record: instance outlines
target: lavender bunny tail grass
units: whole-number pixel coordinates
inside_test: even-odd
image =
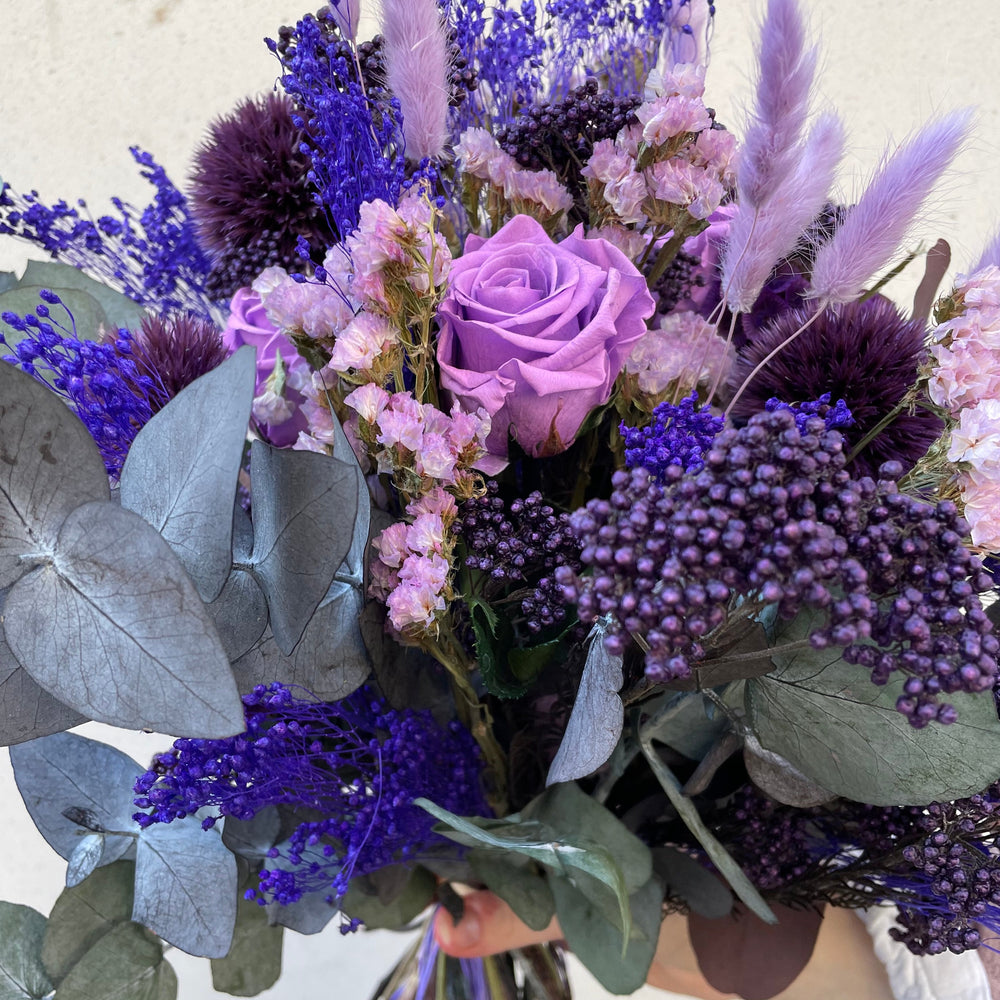
[[[934,186],[967,140],[972,128],[972,109],[963,109],[933,120],[883,161],[864,193],[832,238],[818,251],[812,274],[812,296],[829,303],[849,302],[858,297],[866,283],[891,260]]]

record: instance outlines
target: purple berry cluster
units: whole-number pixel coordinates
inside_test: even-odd
[[[567,608],[552,574],[556,567],[562,565],[580,569],[578,544],[569,526],[569,515],[555,510],[545,502],[540,492],[534,491],[522,499],[515,499],[508,506],[500,495],[497,482],[490,480],[484,496],[463,501],[453,530],[464,539],[466,552],[465,565],[488,576],[486,595],[493,597],[509,586],[533,585],[530,594],[522,599],[521,606],[529,632],[536,633],[567,618]]]
[[[881,807],[841,800],[813,809],[798,809],[778,804],[752,786],[744,786],[721,812],[717,829],[749,877],[760,889],[785,902],[793,902],[798,892],[860,906],[865,899],[852,897],[857,888],[871,902],[896,904],[898,925],[889,933],[916,954],[960,953],[977,947],[982,937],[975,923],[1000,931],[1000,860],[994,846],[1000,818],[1000,783],[980,793],[960,800],[921,807]]]
[[[955,719],[953,706],[937,703],[940,693],[989,691],[997,677],[997,643],[977,596],[992,584],[963,542],[967,529],[952,503],[927,504],[899,492],[891,478],[900,472],[898,464],[886,463],[883,480],[853,480],[845,468],[844,438],[820,417],[809,418],[801,432],[792,411],[778,410],[754,415],[745,427],[722,430],[706,453],[702,470],[688,474],[680,464],[667,465],[660,484],[642,467],[614,474],[610,499],[592,501],[570,520],[582,543],[581,560],[594,571],[586,578],[563,566],[555,572],[565,600],[576,600],[582,622],[611,614],[619,627],[604,640],[611,652],[624,652],[627,633],[643,639],[647,676],[656,683],[686,678],[705,653],[704,640],[749,598],[749,606],[774,605],[781,619],[790,620],[806,607],[823,610],[826,621],[809,636],[813,648],[842,647],[844,659],[869,668],[874,683],[883,684],[895,670],[908,678],[897,705],[915,728]]]
[[[151,768],[135,782],[135,805],[144,810],[133,817],[141,827],[185,817],[207,806],[216,808],[218,815],[249,819],[268,806],[285,804],[322,812],[325,818],[300,824],[293,832],[283,857],[292,866],[263,870],[256,898],[289,904],[307,892],[333,889],[333,899],[342,898],[352,876],[369,873],[405,858],[414,859],[438,838],[432,832],[433,818],[412,802],[422,795],[460,815],[486,815],[478,750],[470,735],[455,721],[444,731],[428,712],[391,711],[366,688],[335,704],[295,697],[287,687],[259,685],[243,698],[247,730],[241,735],[221,740],[178,739],[171,751],[157,756]],[[202,822],[207,829],[217,821],[211,817]],[[268,856],[280,857],[277,847]]]

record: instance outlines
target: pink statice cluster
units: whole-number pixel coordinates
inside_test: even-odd
[[[704,84],[702,74],[690,67],[680,66],[663,78],[663,94],[636,109],[637,122],[625,127],[614,140],[607,139],[597,142],[583,173],[589,180],[593,204],[606,206],[602,214],[608,222],[645,228],[649,224],[677,231],[691,229],[691,220],[705,220],[717,209],[733,181],[732,168],[736,138],[726,130],[713,128],[713,119],[703,101]]]
[[[634,347],[625,364],[625,372],[636,376],[639,391],[651,397],[653,404],[660,402],[668,391],[680,398],[702,385],[724,385],[735,362],[735,352],[731,344],[717,334],[717,328],[694,311],[673,312],[663,317],[658,327],[648,330]]]
[[[364,312],[380,312],[391,320],[399,317],[408,294],[424,296],[445,286],[451,262],[451,255],[445,240],[436,229],[435,214],[428,196],[422,188],[416,187],[395,208],[380,199],[361,205],[359,227],[344,241],[349,265],[346,269],[347,291]]]
[[[266,269],[254,282],[252,287],[259,297],[269,320],[287,336],[300,336],[315,340],[321,340],[334,336],[348,321],[352,313],[351,307],[342,290],[334,285],[319,281],[296,282],[283,268],[275,266]],[[331,251],[328,257],[336,254]]]
[[[948,460],[960,463],[959,483],[973,542],[985,551],[1000,552],[1000,267],[988,266],[969,277],[956,288],[955,300],[962,303],[962,312],[936,328],[931,352],[934,366],[928,389],[933,401],[947,411],[957,423],[952,429]]]
[[[452,597],[451,580],[453,536],[450,530],[458,513],[454,497],[439,485],[406,505],[407,520],[394,523],[382,531],[371,543],[377,554],[371,565],[370,595],[386,603],[389,623],[401,635],[435,635],[437,619],[445,612]]]
[[[378,472],[391,475],[396,486],[408,496],[425,494],[439,486],[449,487],[457,496],[471,496],[480,484],[474,468],[485,454],[485,442],[490,430],[490,420],[485,411],[465,413],[456,405],[448,415],[429,403],[419,403],[410,392],[390,393],[373,382],[353,390],[343,402],[358,414],[358,437],[377,464]]]
[[[573,206],[573,198],[554,172],[547,170],[526,170],[512,156],[502,149],[490,133],[484,128],[472,128],[463,133],[455,149],[456,159],[460,162],[464,176],[486,183],[509,204],[512,214],[528,214],[544,223],[559,218]]]

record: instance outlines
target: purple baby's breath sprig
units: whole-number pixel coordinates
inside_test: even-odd
[[[324,891],[332,901],[345,895],[350,879],[401,861],[414,861],[441,839],[431,832],[435,820],[412,802],[421,795],[460,815],[486,815],[479,753],[470,735],[456,722],[442,729],[428,712],[392,711],[366,687],[338,703],[323,703],[278,684],[257,687],[244,697],[246,732],[223,740],[179,739],[135,782],[135,805],[144,810],[133,817],[141,827],[171,822],[210,807],[215,814],[202,822],[207,829],[225,815],[248,820],[270,805],[299,806],[325,814],[320,820],[300,823],[283,849],[272,848],[269,858],[282,858],[282,867],[264,868],[254,898],[288,904],[310,891]]]
[[[2,321],[23,335],[12,347],[14,353],[1,360],[16,364],[27,373],[48,384],[71,404],[97,445],[109,476],[117,478],[136,434],[170,396],[157,373],[133,358],[134,336],[126,329],[117,330],[112,341],[98,342],[80,338],[73,315],[55,292],[43,288],[39,294],[42,302],[33,313],[22,317],[10,312],[3,313]],[[0,344],[10,346],[1,334]]]
[[[630,468],[644,467],[655,480],[661,483],[665,481],[669,466],[678,466],[688,473],[700,471],[704,464],[704,455],[724,425],[723,419],[706,409],[696,409],[698,402],[696,391],[676,405],[664,401],[654,409],[651,423],[643,427],[628,427],[623,423],[619,429],[624,436],[626,465]]]
[[[0,185],[0,232],[33,242],[55,258],[75,266],[98,281],[111,286],[156,313],[189,312],[207,320],[218,321],[219,309],[206,287],[211,264],[199,246],[186,199],[151,154],[132,146],[130,151],[142,175],[155,189],[154,200],[140,211],[117,197],[110,200],[119,215],[105,214],[94,220],[81,199],[74,208],[62,199],[47,207],[35,191],[22,195],[6,184]]]

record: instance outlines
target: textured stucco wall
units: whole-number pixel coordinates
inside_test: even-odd
[[[207,121],[247,94],[272,87],[278,67],[260,40],[304,11],[285,0],[0,0],[0,176],[20,190],[35,188],[48,199],[85,197],[98,215],[112,193],[139,204],[147,190],[135,172],[126,148],[134,142],[155,153],[179,182]],[[936,0],[899,0],[893,3],[810,0],[804,4],[823,43],[819,89],[825,105],[840,109],[848,123],[855,152],[846,166],[842,184],[845,197],[859,190],[857,172],[873,166],[887,141],[901,138],[932,113],[958,106],[979,106],[979,130],[921,231],[928,242],[942,234],[952,242],[957,270],[976,258],[989,233],[1000,221],[1000,195],[997,190],[1000,143],[1000,93],[993,46],[1000,33],[1000,6],[993,0],[946,4]],[[287,935],[284,976],[268,998],[328,997],[363,1000],[406,942],[385,933],[341,938],[332,926],[316,939]],[[28,903],[47,913],[59,890],[64,867],[35,831],[21,805],[4,754],[0,760],[0,898]],[[755,3],[719,0],[708,95],[721,120],[738,130],[750,72]],[[180,975],[182,1000],[211,996],[207,962],[169,953]],[[143,762],[163,745],[163,739],[91,725],[84,732],[115,743]],[[23,244],[0,238],[0,270],[19,269],[30,254]],[[904,302],[916,278],[900,284],[899,301]],[[602,996],[589,985],[581,996]]]

